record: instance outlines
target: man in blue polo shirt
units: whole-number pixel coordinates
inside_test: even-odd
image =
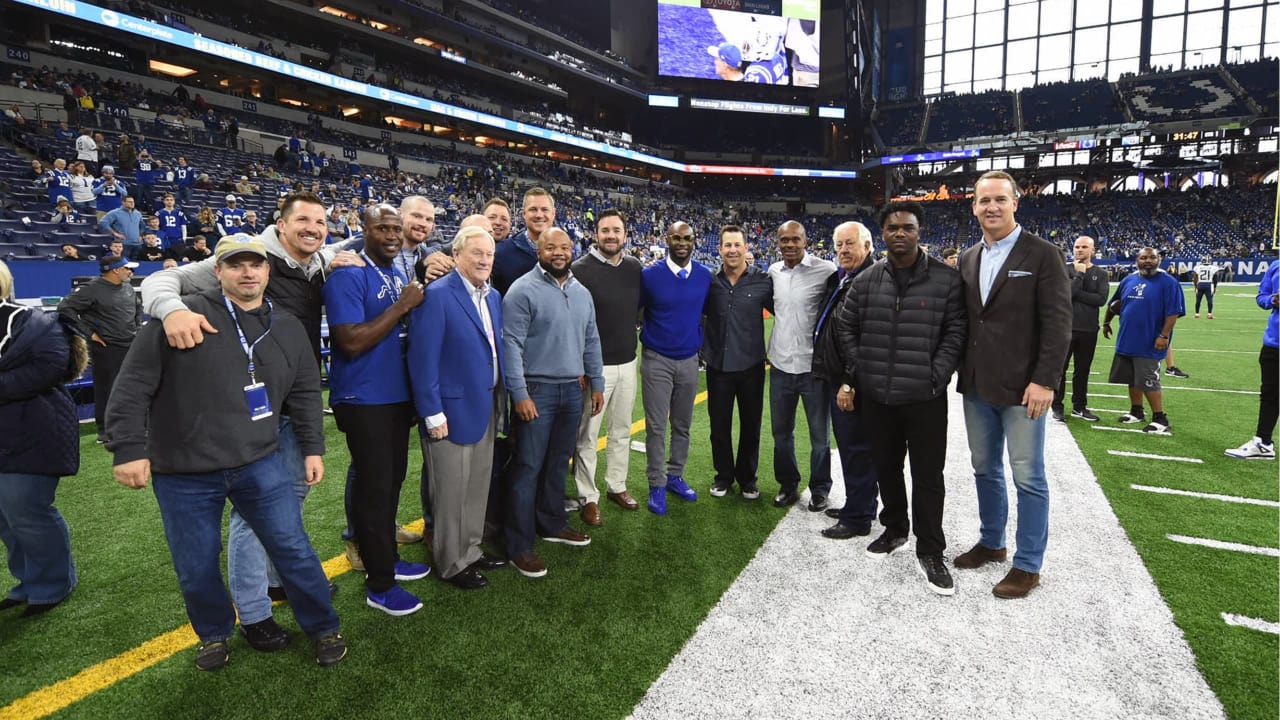
[[[1160,269],[1160,253],[1152,247],[1144,247],[1137,256],[1138,273],[1130,275],[1122,280],[1107,309],[1102,332],[1107,339],[1112,337],[1111,319],[1118,315],[1121,321],[1109,382],[1127,384],[1132,408],[1118,420],[1125,425],[1144,422],[1143,396],[1150,405],[1153,413],[1150,423],[1143,427],[1144,432],[1163,435],[1171,435],[1171,425],[1164,411],[1162,400],[1160,365],[1170,345],[1174,326],[1179,317],[1185,315],[1185,302],[1181,286],[1177,279]]]
[[[647,478],[650,486],[648,509],[659,516],[666,513],[666,494],[669,490],[685,501],[695,501],[698,495],[685,481],[683,474],[688,455],[693,408],[698,386],[698,353],[703,344],[702,313],[712,282],[710,270],[691,259],[696,238],[689,223],[677,221],[668,228],[668,255],[666,259],[647,268],[642,277],[643,326],[640,337],[643,348],[641,364],[642,393],[646,424]],[[665,439],[669,419],[671,428],[671,445],[669,459]]]
[[[397,581],[422,579],[431,571],[427,565],[399,560],[396,553],[395,518],[400,489],[406,474],[409,433],[414,415],[406,362],[408,313],[424,301],[422,284],[409,281],[394,262],[402,246],[400,213],[387,204],[368,207],[364,216],[365,235],[364,266],[338,269],[324,282],[323,293],[334,348],[330,376],[330,401],[338,428],[345,434],[355,472],[351,486],[351,510],[356,540],[366,572],[367,604],[394,616],[408,615],[422,608],[421,600],[397,585]]]

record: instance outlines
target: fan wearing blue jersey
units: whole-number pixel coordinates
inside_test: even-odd
[[[174,176],[174,181],[177,187],[178,195],[183,203],[187,203],[191,202],[193,189],[197,180],[198,174],[195,168],[189,164],[185,156],[179,156],[177,159],[177,165],[173,168]]]
[[[1174,326],[1178,318],[1185,315],[1185,305],[1180,283],[1176,278],[1160,269],[1160,253],[1153,248],[1145,246],[1137,256],[1138,272],[1123,279],[1108,306],[1103,325],[1103,335],[1110,340],[1112,336],[1111,319],[1120,316],[1121,327],[1116,339],[1114,360],[1110,372],[1110,382],[1128,386],[1132,409],[1118,420],[1126,424],[1144,422],[1143,397],[1150,404],[1153,414],[1150,423],[1143,427],[1144,432],[1163,435],[1171,435],[1171,426],[1163,407],[1161,387],[1160,364],[1170,345]]]
[[[164,251],[181,252],[186,242],[188,221],[183,212],[176,207],[174,194],[166,193],[163,197],[163,207],[157,214],[160,226],[158,232]]]
[[[216,226],[220,236],[237,233],[244,220],[244,210],[237,206],[238,200],[234,194],[229,194],[225,197],[226,207],[215,212]]]

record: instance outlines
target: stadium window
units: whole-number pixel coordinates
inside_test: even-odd
[[[1110,33],[1108,60],[1137,58],[1140,50],[1141,22],[1131,22],[1111,26]]]
[[[1015,41],[1008,44],[1007,63],[1007,71],[1010,75],[1024,73],[1033,73],[1036,68],[1037,39]]]
[[[1140,70],[1138,58],[1129,58],[1131,59],[1111,60],[1108,64],[1108,73],[1107,77],[1109,81],[1115,81],[1125,74],[1136,74]]]
[[[1069,67],[1071,58],[1070,45],[1071,38],[1070,34],[1041,37],[1039,51],[1039,68],[1042,73],[1046,70],[1050,70]],[[1044,82],[1043,76],[1040,81]]]
[[[1062,178],[1045,185],[1039,193],[1045,195],[1060,194],[1069,194],[1074,192],[1080,181],[1067,178]]]
[[[924,77],[923,88],[924,95],[933,95],[941,92],[941,84],[942,72],[926,73]]]
[[[1280,3],[1268,3],[1266,15],[1264,41],[1268,45],[1268,49],[1264,51],[1264,55],[1270,57],[1276,57],[1276,46],[1280,41]]]
[[[1111,11],[1111,21],[1115,23],[1142,19],[1142,3],[1131,0],[1112,0]]]
[[[949,91],[959,84],[968,84],[972,79],[972,61],[973,53],[970,49],[956,52],[950,52],[946,54],[944,69],[944,79]]]
[[[1149,177],[1136,175],[1131,175],[1113,182],[1111,188],[1113,190],[1135,190],[1148,191],[1158,189],[1160,186]]]
[[[927,0],[926,7],[926,22],[931,24],[941,22],[944,15],[944,0]]]
[[[1042,0],[1040,15],[1040,31],[1041,35],[1065,31],[1071,29],[1073,8],[1071,0]]]
[[[1229,16],[1228,29],[1228,46],[1233,48],[1238,47],[1253,46],[1256,53],[1256,46],[1260,43],[1263,18],[1263,8],[1259,7],[1232,10]],[[1232,62],[1240,62],[1239,58],[1231,57]]]
[[[1188,11],[1192,12],[1202,10],[1221,8],[1224,4],[1223,0],[1188,0]]]
[[[1153,16],[1157,17],[1179,13],[1183,13],[1185,10],[1186,0],[1153,0]]]
[[[946,22],[944,43],[948,51],[969,49],[973,46],[974,15],[950,18]]]
[[[1108,20],[1108,14],[1109,0],[1077,0],[1075,8],[1075,27],[1080,28],[1106,24]]]
[[[1074,45],[1074,63],[1078,65],[1093,63],[1100,63],[1106,59],[1107,53],[1107,35],[1108,29],[1103,27],[1076,30]],[[1104,71],[1102,67],[1098,67],[1097,71],[1093,76],[1102,75]]]
[[[948,0],[946,4],[946,17],[953,18],[965,15],[972,15],[974,11],[974,0]]]
[[[1036,85],[1036,75],[1033,73],[1024,73],[1022,74],[1013,74],[1006,76],[1005,83],[1005,89],[1011,91],[1015,91]]]
[[[977,0],[975,10],[977,13],[981,13],[993,10],[1003,10],[1005,6],[1004,0]]]
[[[1034,3],[1024,5],[1010,6],[1008,16],[1008,36],[1010,40],[1035,36],[1037,33],[1039,5]]]
[[[975,16],[975,46],[1003,44],[1005,40],[1005,18],[1003,9],[998,11],[982,13]]]
[[[1004,47],[1000,46],[981,48],[975,51],[974,60],[974,80],[996,80],[996,90],[1000,87],[999,81],[1003,73]]]
[[[1025,165],[1025,157],[1022,155],[1017,155],[1013,156],[1010,156],[1006,167],[1008,169],[1023,169]]]

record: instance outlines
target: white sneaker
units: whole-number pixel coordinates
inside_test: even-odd
[[[1238,448],[1225,450],[1224,455],[1239,459],[1255,459],[1270,460],[1275,459],[1275,453],[1274,444],[1265,444],[1256,436]]]
[[[1144,414],[1126,413],[1118,418],[1119,422],[1123,424],[1134,424],[1144,422],[1146,418]]]
[[[1143,432],[1146,433],[1156,435],[1172,435],[1171,426],[1167,421],[1161,422],[1154,420],[1143,428]]]

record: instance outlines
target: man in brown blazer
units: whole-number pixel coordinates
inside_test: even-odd
[[[1070,288],[1062,253],[1052,244],[1021,228],[1015,220],[1019,191],[1015,180],[1005,172],[986,172],[976,183],[972,206],[983,232],[983,241],[964,251],[959,264],[964,285],[969,327],[967,349],[959,372],[958,389],[964,396],[964,412],[977,489],[980,518],[980,541],[953,561],[956,568],[969,569],[1006,560],[1005,534],[1008,506],[1002,456],[1007,442],[1018,502],[1013,568],[992,590],[1000,598],[1023,598],[1037,585],[1048,534],[1049,491],[1044,468],[1045,418],[1061,375],[1070,340],[1072,312]]]

